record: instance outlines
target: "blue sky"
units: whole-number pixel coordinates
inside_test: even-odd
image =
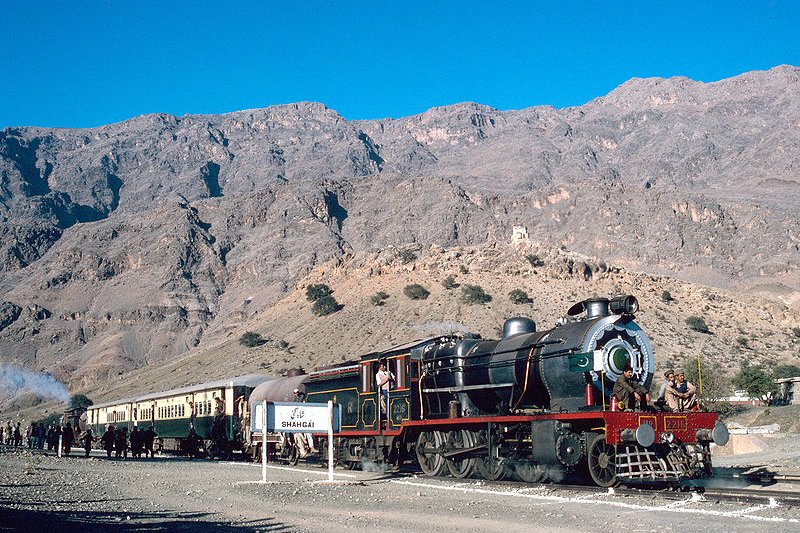
[[[387,0],[371,2],[341,0],[193,1],[0,0],[0,21],[4,46],[0,56],[0,126],[92,127],[155,112],[175,114],[221,113],[306,100],[322,102],[348,119],[395,118],[420,113],[432,107],[471,100],[500,109],[520,109],[536,105],[574,106],[605,94],[632,77],[685,76],[698,81],[715,81],[752,70],[763,70],[782,64],[800,65],[800,2],[787,0],[712,1],[484,1]]]

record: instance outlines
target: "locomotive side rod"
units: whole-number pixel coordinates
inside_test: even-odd
[[[488,449],[488,444],[481,444],[466,448],[461,448],[455,449],[451,451],[444,452],[440,455],[448,459],[462,456],[470,454],[477,451],[482,451]]]

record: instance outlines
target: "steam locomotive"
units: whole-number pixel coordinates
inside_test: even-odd
[[[571,317],[552,329],[537,332],[535,323],[526,317],[506,320],[500,340],[485,340],[474,334],[438,336],[367,354],[356,360],[290,378],[296,387],[304,387],[308,402],[333,402],[341,406],[341,431],[334,435],[335,461],[352,468],[373,460],[396,466],[413,461],[428,476],[450,475],[459,479],[477,475],[490,481],[513,476],[526,482],[557,481],[570,474],[607,488],[621,482],[675,483],[711,474],[711,442],[724,446],[729,434],[715,413],[697,412],[615,411],[610,395],[614,382],[628,364],[633,368],[636,381],[649,388],[653,378],[654,356],[650,340],[633,319],[639,304],[633,295],[610,299],[594,298],[577,303],[566,313]],[[395,378],[384,408],[375,379],[379,363],[385,362]],[[268,392],[281,390],[280,379],[263,385],[265,391],[250,406],[261,400],[275,401]],[[319,434],[321,458],[327,457],[327,438]],[[253,424],[254,448],[260,438]]]
[[[333,445],[335,462],[353,468],[374,461],[397,467],[412,462],[428,476],[479,477],[492,481],[512,476],[527,482],[558,481],[567,476],[588,480],[602,487],[639,482],[672,484],[711,474],[711,444],[726,445],[729,433],[715,413],[693,412],[620,411],[615,409],[611,394],[614,383],[626,366],[632,367],[636,381],[649,388],[653,378],[654,353],[647,335],[634,320],[639,304],[634,296],[586,299],[568,309],[568,318],[550,330],[538,331],[532,319],[518,317],[506,320],[500,340],[485,340],[474,334],[437,336],[370,353],[345,363],[281,378],[251,375],[91,406],[86,422],[97,434],[107,425],[154,425],[164,449],[185,450],[189,426],[197,432],[209,453],[228,456],[235,450],[258,458],[263,440],[275,451],[296,462],[298,450],[286,436],[269,435],[264,439],[254,414],[261,402],[296,402],[295,389],[310,402],[339,404],[342,426],[329,443],[326,435],[314,435],[322,462],[328,457],[328,447]],[[395,376],[386,401],[379,392],[375,376],[382,361]]]

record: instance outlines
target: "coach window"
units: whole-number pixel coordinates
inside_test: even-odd
[[[389,361],[389,368],[394,374],[396,382],[393,386],[394,389],[403,389],[407,387],[406,382],[406,366],[407,356],[401,356]]]
[[[372,363],[375,361],[369,361],[367,362],[362,362],[361,365],[362,391],[366,393],[374,390],[375,382],[374,376],[377,371],[377,366],[376,366],[374,372]]]

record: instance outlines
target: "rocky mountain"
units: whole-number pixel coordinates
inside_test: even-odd
[[[511,241],[513,227],[526,228],[528,246],[553,259],[544,280],[591,279],[607,269],[735,291],[729,298],[742,302],[756,293],[778,307],[769,311],[777,332],[800,326],[800,68],[785,66],[707,84],[682,78],[630,80],[609,94],[576,108],[499,111],[472,102],[437,108],[408,118],[350,122],[319,103],[303,103],[218,115],[149,115],[94,129],[5,128],[0,135],[0,360],[52,374],[80,390],[141,368],[163,369],[168,362],[217,349],[244,327],[256,328],[257,318],[274,312],[320,272],[335,270],[381,271],[380,254],[399,249],[478,249],[481,257]],[[331,351],[370,344],[360,318],[344,334],[330,330],[332,319],[315,325],[323,334],[344,337]],[[290,305],[269,327],[289,332],[312,317]],[[582,291],[566,288],[547,293],[561,301],[561,294],[584,298]],[[324,360],[332,355],[316,352],[314,357],[295,353],[298,362]],[[792,357],[790,336],[780,356]]]

